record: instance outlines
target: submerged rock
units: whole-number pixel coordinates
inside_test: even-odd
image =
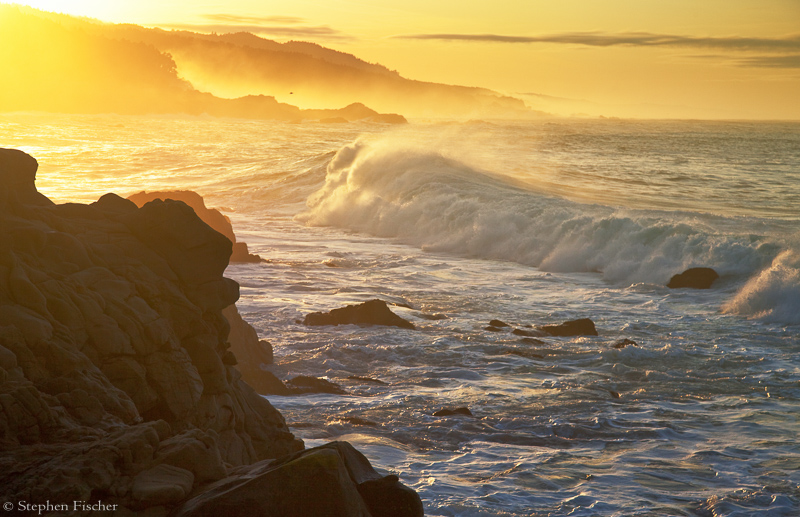
[[[673,276],[667,284],[667,288],[682,288],[709,289],[712,285],[719,277],[718,273],[713,269],[706,267],[698,267],[696,268],[691,268],[679,274]]]
[[[301,375],[293,378],[287,381],[292,394],[320,393],[339,394],[344,394],[348,393],[337,384],[326,380],[315,377]]]
[[[448,408],[442,409],[433,413],[433,416],[439,417],[448,416],[454,416],[458,415],[469,416],[473,416],[470,410],[466,407],[460,407],[458,408]]]
[[[540,337],[548,334],[540,330],[532,330],[518,329],[514,329],[511,333],[518,336],[529,337]]]
[[[636,342],[627,338],[615,342],[613,345],[613,348],[617,349],[621,349],[624,348],[628,346],[638,346]]]
[[[583,336],[597,336],[598,334],[592,320],[587,318],[568,321],[558,325],[548,325],[540,327],[541,330],[550,335],[560,337]]]
[[[349,305],[343,308],[335,309],[327,313],[315,312],[305,316],[303,324],[311,326],[340,325],[350,324],[363,325],[373,325],[394,326],[407,329],[416,329],[412,323],[398,316],[391,311],[383,300],[375,299],[356,305]]]
[[[510,325],[500,320],[497,319],[493,319],[489,322],[489,326],[501,328],[502,327],[510,327]]]
[[[383,385],[388,385],[388,383],[375,378],[352,375],[347,377],[347,379],[360,381],[378,384]]]

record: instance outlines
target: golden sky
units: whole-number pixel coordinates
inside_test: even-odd
[[[278,41],[295,40],[313,41],[395,69],[407,78],[490,88],[522,98],[531,106],[551,111],[612,115],[709,118],[800,118],[800,0],[319,0],[268,1],[262,0],[197,1],[137,0],[32,0],[19,3],[50,11],[87,16],[105,21],[219,32],[251,31]]]

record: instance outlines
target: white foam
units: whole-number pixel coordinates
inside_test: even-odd
[[[711,266],[723,275],[749,275],[770,263],[780,248],[764,238],[714,228],[712,217],[691,213],[615,209],[607,206],[583,204],[535,192],[491,172],[475,168],[434,151],[390,141],[370,142],[360,140],[341,149],[329,164],[325,185],[308,199],[308,209],[297,218],[309,225],[340,227],[398,240],[427,250],[453,253],[462,256],[512,261],[554,272],[601,272],[606,280],[618,284],[648,283],[663,284],[673,275],[693,266]]]
[[[800,324],[800,253],[793,250],[787,250],[777,256],[770,266],[766,268],[747,282],[734,298],[723,307],[723,312],[780,323]]]

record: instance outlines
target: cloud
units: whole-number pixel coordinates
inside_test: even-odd
[[[298,17],[284,16],[247,16],[234,14],[220,13],[214,14],[204,14],[202,17],[213,22],[228,24],[244,25],[248,24],[252,25],[257,24],[298,24],[303,23],[307,20]]]
[[[624,46],[631,47],[675,47],[705,49],[721,49],[741,51],[783,52],[800,50],[800,35],[793,35],[780,38],[761,38],[733,36],[729,37],[703,37],[633,32],[612,34],[599,32],[581,32],[577,33],[566,33],[537,36],[514,36],[490,34],[422,34],[397,36],[398,38],[424,40],[466,41],[512,43],[537,43],[570,44],[598,47]]]
[[[763,68],[773,68],[800,69],[800,55],[794,54],[795,55],[773,56],[759,56],[742,59],[737,62],[739,66]]]
[[[216,24],[165,24],[160,26],[164,28],[178,29],[199,32],[224,34],[225,33],[248,32],[256,34],[299,38],[351,39],[351,37],[339,31],[328,26],[295,26],[289,27],[285,26],[267,25],[250,25],[220,23]]]

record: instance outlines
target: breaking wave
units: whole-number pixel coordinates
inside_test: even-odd
[[[798,282],[784,266],[785,245],[771,237],[745,230],[741,221],[698,213],[623,209],[603,205],[579,203],[540,193],[511,179],[469,165],[438,152],[386,142],[368,142],[360,140],[341,148],[329,163],[324,186],[307,199],[307,210],[296,217],[307,225],[340,227],[392,239],[427,250],[477,258],[512,261],[552,272],[599,272],[607,282],[619,285],[642,283],[664,285],[672,275],[694,266],[713,267],[723,277],[741,281],[754,277],[725,309],[732,313],[758,317],[766,316],[791,323],[797,314]]]

